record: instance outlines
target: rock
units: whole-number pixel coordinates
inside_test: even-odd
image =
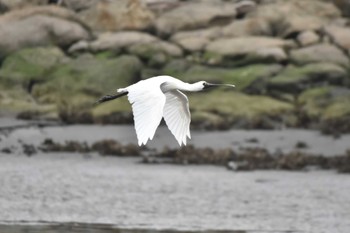
[[[267,20],[274,35],[289,37],[306,30],[315,30],[319,29],[328,22],[333,19],[340,17],[340,12],[333,4],[324,1],[312,0],[306,2],[302,0],[292,0],[288,1],[278,1],[268,4],[262,4],[254,11],[248,14],[249,17],[258,18],[263,18]]]
[[[326,26],[324,30],[326,34],[327,35],[331,38],[332,42],[341,48],[349,54],[350,54],[350,29],[347,27],[330,26]]]
[[[199,29],[205,27],[211,26],[220,25],[227,23],[234,19],[236,15],[236,7],[234,4],[224,3],[185,3],[178,7],[161,15],[155,22],[155,26],[158,34],[162,36],[167,36],[176,32],[184,30]]]
[[[218,83],[231,83],[236,85],[236,89],[240,91],[244,91],[253,94],[262,94],[266,92],[266,84],[268,79],[276,74],[283,68],[279,65],[252,65],[240,67],[234,69],[220,68],[196,66],[186,70],[186,72],[180,73],[176,75],[182,78],[180,79],[190,82],[194,82],[202,80],[207,80],[211,82]]]
[[[163,41],[155,41],[157,42],[153,42],[142,44],[137,44],[133,45],[128,48],[128,52],[137,56],[147,61],[149,66],[151,67],[155,67],[155,68],[163,66],[167,61],[170,57],[179,57],[182,55],[182,51],[180,48],[173,44]]]
[[[318,43],[320,40],[320,38],[316,32],[309,30],[307,31],[302,32],[297,36],[297,40],[299,44],[303,47]]]
[[[23,8],[32,6],[45,5],[49,2],[46,0],[0,0],[0,5],[1,5],[7,9],[7,10],[11,10]]]
[[[163,74],[172,76],[176,77],[180,77],[191,65],[187,60],[183,59],[173,59],[167,63],[163,68],[162,72]]]
[[[173,35],[170,40],[179,45],[184,49],[188,51],[195,52],[202,51],[208,43],[212,40],[221,36],[220,29],[219,27],[212,27],[212,28],[189,31],[179,32]]]
[[[350,2],[347,0],[333,0],[332,2],[340,9],[343,15],[343,16],[348,17],[350,16]]]
[[[79,41],[71,46],[70,48],[69,46],[68,53],[73,54],[84,52],[90,51],[89,50],[90,48],[89,43],[88,41],[82,40],[83,41]]]
[[[30,92],[31,86],[36,82],[40,82],[44,81],[48,78],[47,74],[56,66],[63,64],[69,61],[69,57],[68,59],[61,50],[55,47],[39,47],[35,48],[28,48],[20,50],[7,57],[3,62],[2,66],[0,70],[0,80],[16,85],[23,86]]]
[[[347,67],[349,67],[349,59],[343,54],[341,50],[334,46],[329,44],[316,44],[318,45],[313,45],[308,47],[292,50],[290,54],[290,58],[293,63],[298,65],[302,65],[310,63],[324,62],[338,64]]]
[[[229,128],[278,128],[282,124],[284,116],[290,114],[292,110],[292,105],[287,103],[264,96],[252,96],[237,92],[227,91],[228,92],[221,91],[223,92],[209,92],[204,95],[190,95],[189,98],[193,115],[194,115],[198,112],[202,112],[211,113],[213,119],[218,120],[213,116],[218,116],[225,120],[225,125]],[[200,124],[198,123],[192,122],[195,124]]]
[[[287,57],[287,56],[283,49],[291,46],[291,42],[280,39],[265,37],[243,37],[241,38],[237,38],[219,39],[212,42],[208,44],[206,48],[205,59],[208,64],[215,65],[222,64],[220,65],[232,66],[243,65],[253,63],[272,63],[284,61]]]
[[[107,104],[91,108],[91,104],[95,102],[99,97],[109,92],[113,92],[119,87],[127,86],[140,80],[140,75],[142,64],[136,57],[128,55],[120,56],[117,58],[101,58],[84,55],[77,58],[63,65],[58,66],[47,74],[49,81],[37,84],[33,88],[32,95],[38,104],[45,105],[55,105],[54,111],[64,122],[71,123],[89,123],[93,122],[97,119],[118,111],[122,112],[130,110],[130,106],[126,103],[115,100],[111,105]]]
[[[242,16],[252,11],[256,8],[256,2],[251,0],[242,0],[244,1],[239,1],[239,2],[235,4],[237,13],[238,16]]]
[[[10,12],[0,17],[0,58],[5,56],[10,53],[21,49],[27,47],[44,46],[48,46],[53,44],[63,48],[67,48],[74,43],[81,40],[89,40],[91,36],[90,32],[73,16],[71,12],[62,8],[53,6],[47,7],[39,7],[27,8]]]
[[[244,18],[246,19],[232,21],[232,23],[226,26],[222,27],[222,35],[226,37],[235,37],[254,36],[268,36],[272,34],[270,27],[266,19],[260,18]]]
[[[90,47],[93,52],[96,52],[108,50],[116,52],[119,52],[120,50],[136,44],[145,44],[158,41],[159,40],[155,37],[149,34],[140,32],[132,31],[125,31],[127,32],[106,33],[100,34],[96,40],[90,43]]]
[[[294,35],[296,35],[301,32],[309,30],[314,31],[320,30],[326,23],[324,19],[322,18],[311,16],[295,16],[293,17],[291,16],[286,19],[285,20],[285,29],[281,32],[281,36],[286,37],[290,37]]]
[[[268,81],[268,90],[271,92],[279,92],[298,93],[310,87],[315,86],[321,86],[327,84],[335,84],[342,85],[347,78],[347,74],[346,70],[342,67],[338,65],[330,63],[316,63],[312,64],[306,65],[302,67],[297,67],[290,65],[277,75]]]
[[[226,56],[236,56],[245,55],[262,49],[269,48],[276,48],[274,47],[284,48],[289,46],[288,42],[284,40],[275,38],[264,37],[260,37],[256,36],[257,37],[236,38],[220,39],[212,41],[214,42],[209,43],[207,47],[206,46],[206,51]]]
[[[142,30],[146,29],[150,27],[154,20],[154,16],[152,12],[139,0],[114,0],[116,1],[101,0],[94,4],[86,10],[82,11],[78,13],[79,17],[89,25],[93,30],[100,31],[109,31],[132,30]]]
[[[349,118],[350,114],[350,109],[349,105],[350,97],[350,93],[349,89],[340,87],[324,86],[326,87],[321,87],[309,89],[305,91],[299,96],[298,101],[301,108],[302,113],[308,118],[310,122],[313,122],[314,126],[322,129],[326,133],[330,133],[335,134],[349,132],[350,130]]]
[[[64,0],[61,5],[69,9],[77,12],[89,9],[89,8],[94,6],[99,0]]]

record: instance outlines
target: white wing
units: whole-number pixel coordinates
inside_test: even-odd
[[[138,143],[140,146],[147,143],[148,139],[152,140],[156,131],[156,130],[160,123],[163,115],[163,110],[166,100],[165,96],[161,90],[159,85],[155,85],[152,89],[143,87],[142,85],[138,85],[137,88],[133,88],[128,91],[128,99],[132,106],[133,113],[134,117],[135,128],[138,140]]]
[[[173,90],[165,93],[166,98],[166,102],[164,108],[164,114],[163,112],[164,119],[168,127],[178,142],[181,147],[182,144],[186,145],[186,136],[190,138],[190,123],[191,119],[190,114],[188,100],[187,96],[181,92],[177,90]]]

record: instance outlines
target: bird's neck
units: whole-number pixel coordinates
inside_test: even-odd
[[[201,91],[203,88],[203,86],[198,83],[188,84],[190,83],[184,83],[183,81],[182,85],[179,86],[178,89],[184,91],[194,92]]]
[[[199,91],[203,89],[202,86],[197,83],[192,84],[186,83],[178,80],[175,82],[166,82],[162,84],[161,88],[163,92],[169,92],[167,91],[177,90],[193,92]]]

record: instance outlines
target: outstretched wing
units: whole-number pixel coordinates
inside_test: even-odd
[[[149,139],[152,140],[156,131],[156,130],[160,123],[163,115],[163,110],[166,100],[165,96],[158,85],[154,86],[151,91],[149,88],[145,88],[138,84],[137,88],[131,88],[128,92],[128,100],[132,105],[135,127],[136,132],[139,146],[146,144]]]
[[[178,142],[181,147],[182,144],[186,145],[186,140],[188,136],[190,139],[190,124],[191,118],[189,108],[188,99],[186,95],[181,92],[177,90],[173,90],[165,93],[166,98],[166,102],[164,108],[164,114],[163,112],[164,119],[168,127]]]

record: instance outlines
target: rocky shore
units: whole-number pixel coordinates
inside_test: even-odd
[[[218,90],[189,96],[194,128],[213,129],[246,128],[274,129],[288,127],[301,127],[317,129],[333,134],[350,132],[350,88],[349,67],[350,36],[349,5],[348,1],[292,0],[217,0],[213,1],[199,0],[186,1],[174,0],[124,0],[54,1],[35,0],[27,1],[12,1],[0,0],[0,114],[16,116],[25,119],[52,119],[70,123],[132,123],[131,107],[125,98],[96,107],[90,105],[100,96],[137,81],[154,75],[167,74],[189,82],[204,80],[220,83],[232,83],[237,86],[236,91]]]

